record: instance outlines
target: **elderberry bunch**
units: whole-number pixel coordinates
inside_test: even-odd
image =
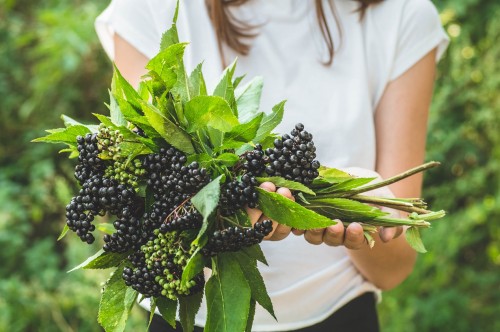
[[[244,247],[248,247],[260,243],[266,235],[270,234],[272,230],[272,220],[263,220],[265,221],[255,223],[253,228],[247,227],[229,227],[221,231],[215,231],[209,239],[208,243],[201,251],[204,256],[214,256],[221,252],[234,251],[238,251]]]
[[[116,232],[110,235],[108,234],[104,235],[103,239],[105,243],[102,249],[107,252],[112,252],[121,253],[126,252],[132,249],[138,249],[145,242],[146,233],[142,232],[142,226],[140,216],[142,214],[142,210],[140,209],[134,212],[129,208],[124,208],[119,217],[113,224]]]
[[[116,160],[111,166],[107,167],[104,173],[105,177],[116,180],[123,184],[127,184],[134,188],[137,192],[139,185],[138,183],[141,177],[143,177],[146,172],[142,167],[142,163],[139,159],[135,159],[130,162],[126,162],[126,160]]]
[[[281,176],[288,180],[291,180],[305,184],[309,184],[319,175],[318,170],[320,164],[316,159],[316,148],[312,140],[313,136],[308,132],[304,130],[304,124],[298,123],[288,136],[288,134],[283,135],[281,139],[274,140],[274,149],[270,148],[266,149],[266,154],[269,158],[269,163],[266,168],[266,172],[272,176]]]
[[[189,295],[202,289],[204,284],[204,279],[201,273],[191,280],[186,285],[181,282],[183,272],[188,260],[197,248],[188,244],[184,242],[185,239],[181,237],[179,232],[170,232],[163,234],[157,230],[153,233],[156,237],[141,247],[141,251],[144,253],[147,270],[154,270],[155,281],[162,289],[160,294],[175,301],[179,295]]]
[[[104,162],[98,157],[99,153],[97,135],[88,133],[84,136],[77,136],[77,149],[79,153],[78,160],[79,163],[76,166],[74,175],[80,185],[90,178],[95,175],[101,175],[105,167]]]
[[[159,229],[161,233],[165,234],[165,233],[177,230],[179,231],[191,229],[198,229],[201,227],[203,219],[201,215],[194,207],[191,203],[187,203],[179,206],[167,216],[161,225]]]
[[[250,151],[245,154],[245,160],[243,167],[248,175],[253,176],[258,176],[262,174],[265,170],[266,165],[269,161],[269,159],[264,152],[261,144],[256,144],[254,150]]]
[[[114,130],[108,127],[101,123],[99,127],[97,135],[98,147],[99,151],[105,156],[110,159],[118,160],[119,156],[120,150],[120,145],[123,141],[123,136],[119,130]]]
[[[159,261],[155,262],[149,269],[147,266],[145,254],[140,250],[128,256],[128,260],[132,263],[132,268],[126,266],[123,271],[122,276],[127,286],[131,287],[146,297],[160,297],[163,287],[154,280],[157,276],[162,274],[164,269]]]
[[[219,205],[221,209],[221,215],[227,216],[235,214],[237,210],[241,209],[246,205],[251,208],[255,208],[257,204],[258,196],[255,188],[258,184],[256,178],[248,174],[241,175],[241,182],[237,179],[227,182],[222,185]]]

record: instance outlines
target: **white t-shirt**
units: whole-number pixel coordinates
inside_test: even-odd
[[[369,7],[361,21],[357,12],[358,2],[348,0],[333,0],[341,31],[340,35],[326,0],[324,6],[336,49],[332,66],[323,66],[326,50],[318,25],[313,0],[251,0],[236,10],[234,14],[260,26],[248,57],[239,55],[225,48],[226,64],[238,56],[236,75],[247,74],[246,78],[263,75],[264,81],[261,109],[266,112],[283,99],[287,99],[283,122],[278,128],[279,133],[289,132],[297,122],[302,122],[307,130],[313,133],[319,162],[330,167],[360,167],[371,170],[375,168],[375,139],[374,112],[387,84],[401,75],[437,46],[437,60],[441,57],[449,41],[441,26],[436,9],[429,0],[385,0],[380,4]],[[352,263],[343,247],[313,246],[302,238],[291,235],[284,240],[276,242],[265,241],[261,244],[270,266],[259,266],[274,306],[278,323],[258,305],[254,322],[254,331],[280,331],[298,329],[320,322],[349,301],[367,291],[379,292],[375,286],[364,279]],[[158,52],[161,35],[171,24],[176,0],[113,0],[110,5],[96,20],[96,29],[103,46],[110,58],[114,57],[112,35],[117,33],[150,59]],[[182,1],[177,24],[181,41],[190,41],[185,60],[188,69],[192,69],[201,61],[208,87],[214,87],[222,71],[221,61],[214,32],[207,13],[204,0]],[[196,324],[203,326],[207,311],[203,306],[196,318]]]

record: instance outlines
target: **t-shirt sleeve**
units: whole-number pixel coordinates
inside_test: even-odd
[[[114,60],[114,46],[113,37],[115,33],[119,35],[143,54],[149,58],[153,57],[158,51],[163,27],[158,26],[158,19],[154,10],[155,5],[154,1],[148,0],[136,1],[138,0],[112,0],[108,7],[98,16],[95,22],[95,29],[103,47],[109,57]],[[162,10],[163,13],[174,13],[175,1],[167,0],[163,0],[171,3],[172,10]],[[162,22],[172,22],[172,17],[162,17]]]
[[[433,49],[437,47],[436,61],[439,61],[448,45],[449,39],[444,30],[441,24],[438,12],[430,0],[408,0],[404,6],[399,27],[395,56],[390,77],[390,81],[396,79],[415,64]]]

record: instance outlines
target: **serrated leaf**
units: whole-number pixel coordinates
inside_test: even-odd
[[[345,198],[319,198],[321,199],[310,198],[309,200],[310,204],[306,207],[332,219],[339,219],[346,222],[356,221],[359,222],[375,219],[374,218],[388,215],[388,213],[382,211],[376,207]]]
[[[255,117],[256,114],[258,114],[260,107],[260,103],[263,85],[263,81],[262,77],[255,77],[249,82],[244,86],[240,88],[235,90],[236,98],[236,102],[238,109],[238,117],[240,122],[244,123]],[[239,83],[238,81],[233,84]]]
[[[115,267],[121,264],[123,261],[130,253],[120,253],[104,252],[98,257],[91,261],[82,268],[85,269],[105,269]]]
[[[223,153],[216,158],[217,161],[224,165],[228,167],[231,167],[235,165],[239,160],[239,156],[236,155],[232,153]]]
[[[189,259],[182,273],[181,283],[185,285],[201,272],[203,271],[205,264],[204,256],[200,253],[201,247],[198,247],[191,257]]]
[[[203,223],[197,237],[193,243],[198,245],[202,236],[206,230],[208,225],[208,218],[216,208],[218,204],[220,196],[220,185],[223,175],[221,175],[213,180],[200,190],[191,200],[193,205],[203,217]]]
[[[199,309],[200,308],[203,296],[203,292],[199,292],[189,296],[183,296],[178,298],[179,304],[179,315],[181,326],[182,324],[183,331],[187,332],[191,332],[194,330],[194,326],[195,316]]]
[[[82,268],[101,255],[105,252],[104,251],[103,249],[100,249],[97,253],[89,257],[83,262],[77,266],[66,272],[68,273],[72,272],[81,268]]]
[[[261,245],[252,245],[254,246],[242,248],[243,253],[244,252],[251,257],[264,264],[268,267],[268,263],[262,250],[260,246]]]
[[[405,237],[409,245],[416,251],[420,253],[426,253],[427,251],[421,239],[420,233],[418,228],[416,227],[411,227],[407,229],[405,233]]]
[[[277,176],[273,177],[258,177],[256,178],[259,183],[267,182],[271,182],[273,183],[278,187],[285,187],[291,190],[302,192],[310,195],[315,196],[315,192],[303,184],[295,181],[287,180],[281,177],[275,177]]]
[[[245,331],[246,332],[251,332],[252,330],[253,323],[255,314],[256,305],[256,301],[253,299],[251,299],[250,304],[249,312],[247,321],[247,325]]]
[[[322,165],[318,170],[319,174],[319,176],[323,178],[328,181],[328,179],[347,178],[353,177],[350,174],[338,169],[334,168],[330,168]]]
[[[127,160],[132,160],[138,156],[153,153],[153,151],[148,147],[141,143],[135,142],[130,142],[126,141],[119,144],[120,150],[120,155],[129,159]]]
[[[262,112],[248,122],[236,126],[229,132],[224,136],[224,141],[226,141],[249,142],[253,140],[257,134],[257,132],[260,128],[260,124],[264,115]]]
[[[112,235],[110,234],[112,234],[116,231],[113,225],[109,223],[100,223],[98,224],[94,224],[96,225],[96,229],[106,234]]]
[[[129,313],[137,298],[138,293],[131,288],[127,287],[122,277],[123,265],[120,265],[113,273],[106,283],[100,301],[98,316],[98,321],[105,330],[107,332],[123,332]]]
[[[229,105],[223,98],[216,96],[198,96],[195,97],[185,104],[185,116],[189,124],[188,132],[193,132],[199,129],[209,126],[214,128],[223,132],[229,132],[233,127],[238,125],[239,123],[235,115],[233,114]]]
[[[320,193],[324,193],[349,192],[347,191],[358,188],[375,180],[377,178],[371,177],[373,178],[351,178],[341,182],[336,183],[331,186],[327,188],[316,191],[317,193],[322,192]]]
[[[258,195],[258,208],[263,211],[263,214],[281,224],[294,228],[304,230],[327,227],[335,224],[336,222],[326,217],[304,207],[277,193],[269,192],[261,188],[257,187]]]
[[[203,95],[207,95],[207,90],[205,81],[203,76],[202,69],[202,65],[201,63],[197,65],[197,66],[191,73],[189,79],[192,90],[191,95],[193,98],[197,96]]]
[[[238,116],[238,112],[237,107],[232,79],[236,66],[236,58],[232,64],[227,67],[224,71],[220,80],[215,89],[213,93],[214,96],[219,96],[226,100],[232,110],[234,115]]]
[[[260,127],[254,140],[255,142],[259,142],[268,136],[282,120],[284,111],[284,106],[286,101],[283,101],[278,104],[274,106],[271,113],[264,116],[261,122]]]
[[[76,137],[79,136],[85,136],[86,134],[91,132],[86,126],[82,125],[72,125],[66,128],[62,128],[57,131],[52,131],[49,135],[32,140],[32,142],[38,142],[55,143],[53,144],[62,143],[67,144],[73,146],[77,146]]]
[[[69,230],[69,229],[68,225],[65,225],[58,238],[57,237],[57,241],[59,241],[64,238],[67,233]]]
[[[176,319],[177,305],[177,301],[172,300],[162,296],[157,298],[156,297],[156,301],[157,307],[163,318],[166,322],[174,328],[176,327]]]
[[[256,260],[248,255],[244,252],[240,251],[231,254],[237,259],[241,269],[250,287],[251,291],[251,297],[255,300],[265,309],[276,319],[276,318],[271,300],[267,292],[265,284],[263,279],[257,267]]]
[[[172,88],[177,81],[177,75],[175,71],[179,63],[179,59],[182,59],[184,52],[187,43],[177,43],[169,46],[162,50],[154,57],[150,60],[146,66],[146,68],[157,73],[164,82],[168,88]]]
[[[207,311],[207,319],[205,327],[205,331],[210,332],[225,332],[244,331],[246,328],[250,306],[251,298],[251,291],[249,286],[237,260],[231,254],[223,253],[212,259],[216,267],[213,271],[216,271],[208,281],[206,285]]]
[[[126,126],[127,122],[121,111],[117,102],[110,90],[110,103],[109,107],[110,111],[110,117],[112,122],[117,126]]]
[[[129,103],[136,109],[140,109],[140,104],[136,101],[140,100],[140,96],[134,88],[122,75],[118,68],[113,64],[114,68],[113,75],[111,85],[111,93],[120,107],[123,105],[118,100],[123,100]],[[123,112],[122,108],[120,111]]]
[[[190,136],[160,113],[154,106],[145,102],[141,102],[142,109],[149,123],[168,143],[187,154],[191,154],[195,152],[194,148],[192,144]]]

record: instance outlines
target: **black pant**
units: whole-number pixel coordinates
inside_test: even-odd
[[[365,293],[354,299],[342,307],[325,320],[312,326],[297,330],[295,332],[379,332],[378,316],[376,311],[375,298],[373,293]],[[160,317],[155,314],[148,332],[183,332],[179,322],[176,329],[174,329]],[[203,328],[195,327],[195,332],[202,332]]]

